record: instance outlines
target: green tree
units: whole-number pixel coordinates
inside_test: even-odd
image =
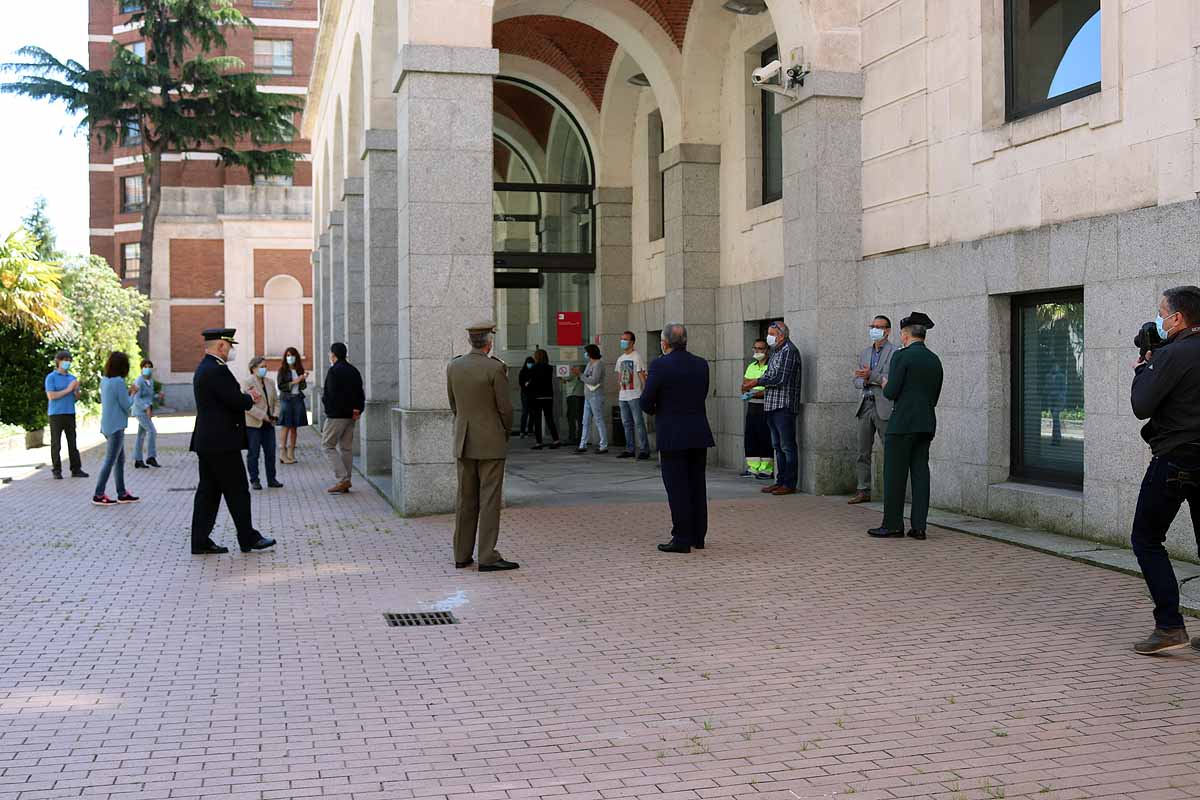
[[[8,235],[0,245],[0,326],[12,329],[26,329],[36,335],[47,334],[63,321],[59,307],[62,297],[60,287],[61,271],[57,266],[39,259],[37,242],[22,228]]]
[[[81,379],[81,400],[92,401],[98,400],[98,389],[104,363],[111,351],[118,350],[126,352],[135,366],[140,360],[140,350],[137,339],[143,318],[149,307],[149,300],[135,289],[123,287],[119,278],[103,258],[95,256],[67,260],[63,266],[63,308],[68,324],[61,327],[56,338],[71,350],[73,358],[73,373]]]
[[[234,6],[233,0],[144,0],[141,10],[131,17],[131,26],[140,29],[145,43],[145,60],[114,41],[111,63],[104,69],[90,69],[73,60],[61,61],[42,48],[28,45],[17,52],[23,61],[5,64],[0,69],[20,76],[15,82],[0,84],[0,91],[64,104],[70,113],[82,115],[80,125],[105,151],[124,141],[130,132],[139,132],[144,169],[146,201],[142,210],[141,259],[138,290],[148,297],[152,279],[155,227],[162,199],[162,160],[167,153],[211,153],[224,165],[246,168],[252,175],[290,175],[298,154],[283,145],[295,136],[294,117],[303,107],[295,97],[257,91],[263,76],[247,70],[243,60],[224,54],[225,31],[252,26]],[[140,341],[145,345],[149,329],[140,331]]]
[[[56,347],[28,328],[0,325],[0,383],[0,422],[21,427],[28,432],[42,429],[48,422],[44,378],[52,368],[53,353]]]
[[[39,197],[35,200],[32,210],[23,220],[23,226],[36,243],[38,256],[43,262],[54,262],[61,259],[61,252],[56,249],[56,235],[46,210],[47,202],[46,197]]]

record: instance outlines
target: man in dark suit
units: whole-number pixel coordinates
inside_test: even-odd
[[[661,344],[663,356],[652,363],[640,401],[642,412],[656,416],[657,448],[660,452],[662,476],[671,512],[673,527],[671,542],[657,545],[661,552],[689,553],[693,547],[704,549],[707,528],[707,505],[705,472],[708,448],[716,446],[707,420],[705,403],[709,390],[709,367],[706,360],[687,352],[687,330],[682,324],[670,323],[663,329]]]
[[[241,552],[265,549],[275,545],[275,540],[263,537],[252,525],[249,486],[241,451],[247,449],[247,437],[244,424],[245,414],[258,399],[257,390],[245,395],[227,365],[232,358],[235,329],[207,329],[203,332],[206,354],[195,371],[193,382],[196,411],[196,419],[189,449],[198,455],[199,481],[195,494],[191,535],[191,554],[227,554],[228,549],[218,545],[210,538],[222,495],[236,527]]]
[[[905,536],[903,514],[907,483],[911,473],[912,487],[911,528],[907,535],[918,540],[925,540],[930,493],[929,450],[936,431],[936,408],[943,381],[943,369],[939,358],[925,346],[926,332],[934,327],[933,321],[922,312],[913,312],[901,321],[901,341],[903,349],[893,355],[888,377],[883,380],[883,395],[894,403],[884,439],[884,517],[882,526],[868,531],[869,535],[880,538]]]

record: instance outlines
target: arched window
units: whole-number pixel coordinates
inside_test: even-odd
[[[295,347],[299,350],[304,351],[303,324],[303,289],[299,281],[290,275],[274,275],[264,286],[264,330],[263,355],[278,357],[289,347]]]

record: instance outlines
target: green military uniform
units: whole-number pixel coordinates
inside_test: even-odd
[[[454,415],[454,454],[457,462],[458,490],[453,548],[457,565],[465,566],[471,563],[478,529],[478,562],[483,568],[503,560],[495,548],[498,539],[505,464],[513,417],[505,364],[480,350],[454,359],[447,368],[447,386],[450,409]],[[480,323],[467,328],[470,333],[494,331],[493,323]]]
[[[892,359],[887,384],[883,388],[884,397],[895,402],[884,439],[884,512],[883,527],[889,531],[903,531],[904,503],[907,483],[911,474],[912,488],[911,526],[913,531],[924,531],[926,527],[930,495],[929,450],[936,431],[935,407],[938,401],[943,381],[943,369],[939,358],[927,348],[923,340],[915,339],[907,346],[895,353]],[[933,323],[925,315],[915,312],[900,323],[902,328],[918,323],[932,329]]]

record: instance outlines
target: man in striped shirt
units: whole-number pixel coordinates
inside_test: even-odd
[[[756,387],[765,387],[764,407],[776,457],[776,483],[763,489],[764,494],[788,495],[796,493],[798,482],[798,451],[795,425],[800,406],[801,376],[801,357],[798,349],[791,340],[788,326],[781,320],[769,326],[767,340],[771,353],[766,373],[756,380],[748,380],[743,383],[743,391],[750,391]]]

